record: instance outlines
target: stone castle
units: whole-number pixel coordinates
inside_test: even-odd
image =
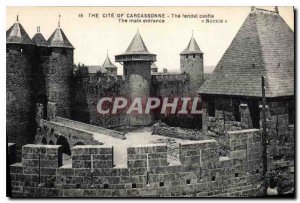
[[[88,108],[88,118],[85,122],[104,127],[115,127],[125,125],[146,125],[153,124],[155,115],[132,115],[128,116],[125,114],[109,115],[101,115],[97,113],[96,106],[99,99],[104,96],[124,96],[130,99],[138,97],[145,98],[152,96],[163,97],[197,96],[197,90],[204,81],[203,62],[203,54],[193,36],[188,45],[180,55],[180,66],[182,72],[174,73],[159,73],[155,67],[156,55],[149,52],[139,32],[137,32],[125,53],[116,56],[116,62],[123,63],[124,77],[117,77],[117,67],[113,64],[108,56],[102,66],[102,74],[85,78],[84,89],[78,88],[73,92],[71,81],[73,66],[73,54],[74,48],[65,35],[59,24],[57,28],[47,41],[40,32],[39,27],[34,37],[31,40],[17,18],[16,22],[7,32],[7,67],[8,71],[7,78],[8,79],[7,92],[8,101],[7,108],[7,133],[10,142],[25,143],[33,139],[29,134],[25,136],[22,132],[28,132],[32,133],[30,130],[35,128],[35,111],[37,105],[42,105],[43,111],[43,118],[53,119],[53,114],[67,118],[80,117],[81,113],[79,109],[85,110],[84,108],[75,106],[73,108],[76,113],[71,116],[72,106],[72,99],[85,100]],[[201,120],[197,120],[199,125],[201,126]],[[75,98],[70,96],[75,93]],[[22,135],[18,138],[16,135]]]
[[[180,54],[180,72],[172,73],[165,71],[161,73],[155,65],[156,55],[149,52],[138,30],[124,54],[115,55],[115,61],[123,64],[123,76],[117,76],[117,69],[108,56],[97,74],[91,74],[78,84],[72,84],[74,48],[59,25],[47,41],[39,30],[31,40],[18,19],[7,32],[7,141],[15,144],[9,144],[8,151],[10,167],[12,195],[20,197],[44,196],[59,197],[118,197],[123,196],[134,197],[141,196],[145,197],[210,196],[260,196],[260,186],[263,182],[261,137],[262,125],[260,76],[264,75],[266,79],[268,146],[268,171],[275,170],[284,174],[282,188],[293,188],[294,180],[294,72],[294,33],[279,15],[278,10],[274,11],[252,8],[250,13],[210,77],[204,81],[203,54],[193,36],[187,46]],[[148,126],[160,120],[172,126],[190,128],[197,126],[206,137],[197,141],[178,142],[178,164],[169,164],[169,154],[173,147],[166,144],[148,144],[140,146],[131,146],[126,149],[127,166],[114,166],[116,149],[104,140],[96,139],[96,133],[120,140],[127,139],[125,134],[108,128],[124,126]],[[202,114],[198,116],[161,115],[154,112],[148,115],[127,115],[125,113],[106,115],[97,114],[96,107],[99,99],[106,96],[115,97],[123,96],[132,99],[139,97],[196,97],[200,94]],[[158,130],[180,134],[181,129],[158,126]],[[71,155],[71,164],[65,164],[63,160],[64,154]]]
[[[155,64],[156,59],[156,55],[149,52],[138,30],[124,54],[115,56],[116,62],[120,62],[123,66],[123,76],[117,76],[117,67],[111,61],[107,55],[102,67],[97,67],[100,75],[90,74],[90,78],[86,78],[85,85],[86,89],[85,92],[89,109],[88,119],[80,121],[87,121],[92,124],[105,127],[116,127],[126,125],[140,125],[142,126],[152,124],[154,120],[170,118],[175,121],[184,119],[192,121],[190,126],[195,125],[202,126],[201,118],[193,117],[188,118],[166,115],[161,115],[153,113],[152,115],[132,115],[128,116],[124,114],[112,115],[99,115],[96,110],[97,100],[106,95],[115,96],[113,97],[124,96],[131,100],[138,97],[145,98],[151,97],[162,98],[166,97],[170,98],[188,96],[196,97],[198,89],[204,81],[203,59],[203,55],[193,35],[188,45],[180,55],[180,64],[181,72],[158,72],[158,68]],[[76,108],[84,110],[81,105]],[[82,96],[82,92],[77,92],[80,95]]]

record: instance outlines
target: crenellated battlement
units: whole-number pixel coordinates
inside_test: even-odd
[[[257,183],[262,176],[260,146],[260,130],[249,130],[237,132],[229,132],[229,142],[230,156],[226,157],[219,156],[219,145],[216,140],[182,141],[179,145],[179,158],[178,163],[170,162],[168,158],[168,147],[165,143],[131,146],[127,148],[127,167],[115,167],[113,158],[114,150],[112,146],[106,145],[77,145],[72,148],[72,164],[63,164],[62,147],[57,145],[25,145],[22,149],[22,162],[10,165],[13,195],[26,197],[27,195],[61,197],[79,197],[142,196],[246,196],[254,196],[258,195]],[[235,156],[236,153],[244,153],[246,156]]]

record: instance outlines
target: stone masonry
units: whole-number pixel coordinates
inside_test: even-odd
[[[217,197],[258,196],[260,180],[262,176],[260,146],[260,131],[253,129],[232,132],[228,133],[229,139],[225,144],[230,152],[228,156],[219,156],[218,151],[219,145],[216,140],[207,140],[184,142],[180,143],[179,152],[180,162],[176,165],[169,165],[167,157],[167,144],[151,144],[143,146],[134,146],[127,148],[127,167],[121,168],[113,168],[113,147],[106,145],[79,145],[72,148],[72,165],[62,165],[62,156],[61,147],[56,145],[24,145],[22,151],[22,162],[10,165],[12,185],[12,192],[14,197],[41,197],[45,196],[50,197],[147,197]]]

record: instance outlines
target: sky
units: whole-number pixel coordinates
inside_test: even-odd
[[[75,48],[74,55],[74,63],[83,63],[87,65],[102,65],[108,53],[114,63],[114,56],[125,52],[136,32],[139,31],[148,49],[152,53],[157,54],[157,60],[156,64],[161,72],[164,67],[171,71],[180,71],[180,60],[179,55],[187,46],[193,32],[193,34],[202,52],[204,52],[204,66],[215,66],[221,58],[249,13],[251,9],[250,7],[7,7],[6,12],[6,30],[16,21],[16,15],[19,14],[19,20],[31,38],[36,32],[36,27],[40,26],[41,33],[47,40],[53,32],[58,24],[59,15],[61,15],[60,21],[61,27],[69,40]],[[122,14],[126,16],[128,14],[165,14],[164,23],[120,23],[117,14]],[[279,7],[279,13],[289,26],[294,30],[294,16],[293,7]],[[214,16],[214,19],[222,20],[227,23],[203,23],[201,18],[184,18],[183,15],[192,15],[190,14]],[[114,64],[118,66],[118,74],[122,74],[122,65],[118,63]],[[172,14],[180,15],[181,18],[172,18]],[[88,16],[91,14],[99,14],[98,18]],[[274,7],[264,7],[264,9],[274,10]],[[107,17],[113,13],[113,17]],[[104,19],[103,15],[107,15]]]

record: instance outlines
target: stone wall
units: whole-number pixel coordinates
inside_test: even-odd
[[[284,98],[267,98],[266,107],[266,121],[268,161],[268,166],[269,170],[273,170],[280,174],[282,182],[287,185],[284,189],[289,188],[291,189],[294,182],[294,174],[293,174],[295,158],[295,146],[294,137],[295,139],[294,125],[290,123],[294,122],[294,113],[295,109],[294,102],[294,97],[288,97]],[[234,115],[232,105],[234,98],[231,101],[220,97],[217,99],[215,98],[216,104],[214,109],[214,117],[209,117],[208,113],[206,117],[208,129],[215,132],[220,136],[216,138],[220,143],[228,138],[226,135],[228,131],[235,129],[247,129],[252,128],[258,123],[257,129],[262,130],[262,107],[261,102],[258,98],[257,101],[249,99],[241,99],[241,103],[239,107],[240,118],[240,122],[234,121],[225,115]],[[223,151],[226,155],[226,145],[222,145]],[[207,100],[208,102],[208,110],[211,103],[211,98]],[[220,99],[225,109],[220,111],[222,105],[220,105]]]
[[[151,95],[159,98],[161,97],[165,97],[172,98],[177,97],[190,96],[190,79],[188,75],[183,73],[166,73],[164,74],[153,74],[151,77],[152,88],[151,89]]]
[[[128,80],[129,79],[131,75],[138,75],[145,79],[146,80],[150,82],[151,78],[151,62],[149,61],[126,61],[125,63],[124,61],[123,70],[125,71],[123,71],[125,79],[126,80]]]
[[[71,80],[73,68],[73,49],[57,48],[52,48],[51,54],[48,58],[48,71],[46,75],[46,88],[47,94],[49,101],[57,103],[57,115],[64,117],[70,117],[71,100]]]
[[[180,63],[181,71],[188,74],[190,78],[190,94],[193,96],[197,96],[197,92],[200,87],[204,82],[204,73],[203,58],[203,54],[198,54],[200,53],[196,54],[188,54],[180,55]]]
[[[240,107],[240,104],[236,104],[234,108],[234,102],[231,98],[214,97],[212,98],[207,98],[209,99],[204,98],[204,102],[206,102],[206,114],[205,119],[202,121],[206,123],[208,130],[218,133],[222,133],[226,131],[229,131],[238,130],[242,129],[241,122],[242,118],[240,117],[243,115],[244,109]],[[236,110],[235,108],[237,108],[238,116],[236,112]]]
[[[12,183],[12,193],[14,197],[134,197],[243,197],[260,195],[258,186],[262,177],[260,149],[260,131],[254,130],[232,132],[228,134],[229,139],[227,143],[230,153],[228,157],[219,156],[218,151],[219,146],[216,140],[208,140],[185,142],[180,143],[179,156],[181,161],[176,165],[168,164],[167,153],[167,146],[163,144],[154,144],[143,146],[134,146],[127,148],[127,168],[113,168],[113,149],[109,146],[86,145],[72,147],[72,168],[69,164],[61,166],[61,152],[59,146],[27,145],[23,147],[23,159],[21,163],[17,163],[10,166]]]
[[[257,98],[229,97],[224,96],[206,97],[204,95],[204,99],[207,103],[207,109],[206,122],[210,130],[217,132],[228,131],[232,130],[243,129],[260,128],[260,119],[261,117],[259,108],[261,108],[261,99]],[[289,98],[274,98],[276,99],[267,98],[267,105],[269,109],[268,125],[270,130],[273,135],[276,130],[276,126],[279,127],[279,134],[287,134],[287,130],[290,120],[294,120],[289,117],[289,113],[291,113],[292,109],[296,109],[293,105],[294,97]]]
[[[70,113],[70,78],[72,74],[73,64],[73,50],[56,49],[56,48],[51,49],[47,47],[41,47],[30,45],[17,45],[7,44],[7,52],[6,56],[7,62],[7,129],[8,142],[16,142],[18,150],[26,143],[33,143],[38,123],[35,119],[36,117],[36,103],[40,103],[43,104],[43,118],[46,118],[48,108],[47,103],[48,101],[55,102],[57,106],[57,114],[59,115],[68,117]],[[49,111],[52,113],[51,108]],[[49,116],[51,119],[52,115]]]
[[[294,175],[287,171],[294,170],[295,160],[295,136],[294,125],[289,123],[289,119],[288,110],[285,101],[270,101],[267,102],[266,113],[267,121],[266,125],[267,135],[268,149],[267,147],[268,153],[268,158],[270,162],[270,168],[273,170],[278,171],[283,174],[288,174],[284,178],[286,182],[290,181],[294,182]],[[261,114],[260,126],[262,130],[262,111]]]
[[[92,80],[85,79],[83,88],[87,96],[88,109],[89,109],[90,124],[102,127],[108,128],[112,128],[122,126],[129,124],[129,120],[127,115],[123,112],[119,112],[116,114],[102,114],[98,113],[97,109],[97,105],[100,99],[104,97],[109,97],[113,98],[118,97],[126,97],[126,96],[123,90],[125,87],[125,80],[118,80],[114,77],[112,78],[107,75],[103,74],[96,77],[92,78]],[[104,108],[111,109],[113,105],[110,103]]]
[[[166,123],[157,122],[159,123],[155,123],[152,127],[153,134],[162,135],[167,137],[171,137],[183,139],[194,140],[201,140],[206,138],[208,136],[205,136],[203,132],[199,130],[188,129],[184,129],[179,127],[171,127],[165,124]]]
[[[195,95],[191,95],[190,77],[188,74],[182,73],[158,73],[156,74],[152,74],[151,81],[152,81],[151,96],[159,98],[162,104],[163,98],[168,98],[170,103],[173,98],[190,97],[192,102]],[[202,129],[202,114],[178,114],[179,107],[175,114],[169,114],[168,111],[164,114],[160,114],[160,107],[154,113],[155,120],[160,120],[169,125],[174,127],[191,128]],[[200,101],[199,104],[200,107]]]
[[[148,76],[144,78],[144,74],[137,70],[139,67],[131,64],[130,67],[130,75],[125,76],[125,80],[121,79],[117,79],[106,74],[100,74],[96,76],[84,79],[84,84],[81,88],[79,86],[75,95],[75,100],[73,108],[80,108],[80,110],[73,110],[73,114],[72,119],[83,122],[85,121],[78,119],[83,113],[84,117],[89,117],[89,123],[95,125],[108,128],[112,128],[127,125],[148,125],[154,122],[153,117],[156,121],[160,119],[171,125],[179,125],[180,127],[193,128],[196,126],[196,128],[201,129],[202,117],[201,115],[161,115],[158,109],[157,112],[151,112],[150,115],[140,115],[134,112],[130,115],[126,115],[126,111],[120,111],[116,114],[108,114],[102,115],[97,112],[97,105],[100,99],[104,97],[112,97],[110,98],[121,97],[131,99],[132,102],[137,96],[147,100],[148,96],[161,98],[166,97],[170,98],[179,97],[190,97],[190,88],[189,77],[185,74],[157,74],[151,76],[151,82],[148,81]],[[112,108],[112,104],[110,104],[104,108],[110,109]],[[131,69],[136,70],[136,75]]]
[[[28,45],[17,45],[7,44],[6,61],[6,131],[7,141],[10,142],[16,143],[18,149],[21,149],[21,146],[27,143],[33,142],[34,138],[35,126],[34,116],[35,112],[34,93],[33,89],[32,84],[33,73],[32,73],[34,46]]]
[[[87,92],[85,90],[83,81],[77,81],[73,80],[72,87],[72,102],[71,115],[71,119],[74,120],[86,123],[90,123],[90,114],[88,100]]]

